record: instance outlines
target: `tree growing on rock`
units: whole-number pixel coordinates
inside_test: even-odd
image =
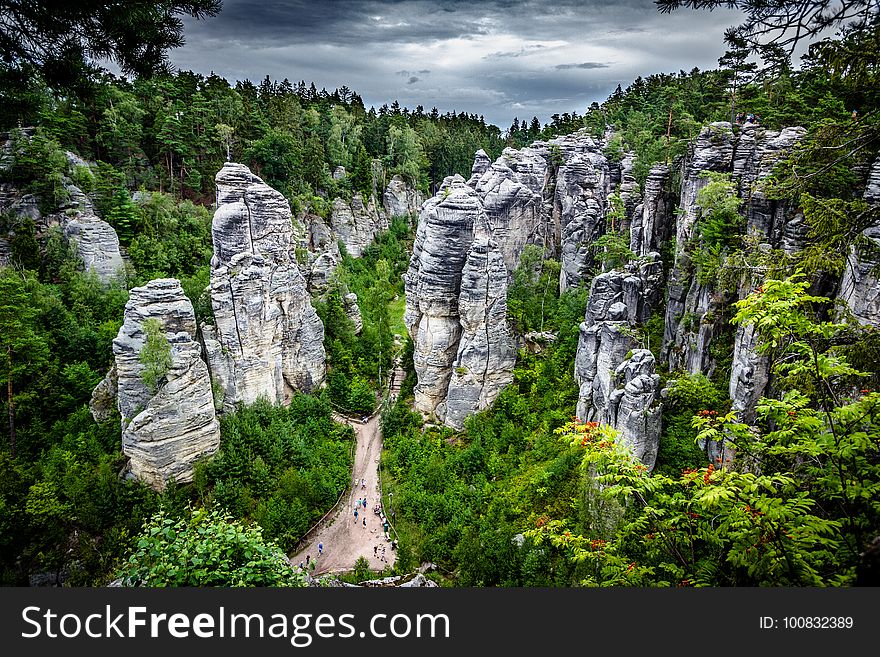
[[[139,359],[144,368],[141,374],[142,380],[153,395],[157,391],[159,384],[173,364],[171,347],[161,323],[156,318],[150,318],[145,321],[143,325],[146,341],[139,354]]]

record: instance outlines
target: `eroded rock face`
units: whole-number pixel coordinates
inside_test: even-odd
[[[37,197],[32,194],[25,194],[11,183],[0,183],[0,212],[12,215],[18,220],[27,219],[34,221],[38,240],[44,240],[50,228],[60,227],[63,235],[83,262],[85,271],[94,272],[100,281],[106,285],[125,276],[125,267],[121,254],[118,236],[112,226],[97,215],[89,197],[73,184],[66,182],[64,186],[67,198],[45,216],[40,210]],[[88,168],[88,164],[73,153],[65,152],[69,165]],[[8,244],[6,249],[0,248],[0,264],[8,261]],[[11,149],[6,157],[13,157]]]
[[[512,381],[516,355],[512,333],[506,320],[508,275],[501,252],[496,246],[488,219],[481,214],[474,227],[474,237],[462,273],[461,290],[458,301],[459,317],[462,333],[447,392],[446,423],[454,427],[462,427],[465,418],[477,409],[487,408],[503,388]]]
[[[354,257],[360,257],[365,249],[373,240],[379,231],[387,229],[388,225],[384,214],[380,215],[373,198],[368,199],[366,203],[360,194],[355,194],[349,204],[339,198],[334,200],[329,225],[330,229],[337,239],[345,244],[346,251]]]
[[[625,269],[613,270],[596,276],[593,281],[584,321],[580,326],[580,335],[575,361],[575,379],[579,386],[577,416],[583,420],[608,424],[620,432],[622,442],[649,468],[653,468],[658,450],[661,426],[660,378],[655,372],[655,358],[649,350],[640,349],[635,330],[649,318],[657,298],[657,289],[662,280],[662,266],[658,253],[651,253],[644,262],[633,261]]]
[[[415,389],[415,406],[420,412],[445,419],[446,397],[462,331],[458,308],[463,270],[473,238],[473,225],[483,214],[482,204],[474,189],[466,185],[462,177],[457,175],[445,179],[438,194],[426,202],[421,211],[409,269],[405,275],[406,307],[404,320],[414,343],[414,363],[418,379]]]
[[[356,334],[359,334],[363,328],[363,321],[360,309],[358,303],[358,296],[354,293],[348,293],[343,296],[343,303],[346,314],[354,325]]]
[[[124,263],[121,256],[118,237],[112,226],[95,215],[93,211],[87,211],[65,219],[63,223],[63,234],[73,244],[87,271],[93,271],[101,282],[108,284],[124,274]]]
[[[106,421],[110,418],[117,404],[117,393],[118,381],[116,368],[114,364],[102,380],[98,384],[93,391],[89,405],[90,411],[95,421],[99,423]]]
[[[670,171],[669,167],[664,164],[658,164],[651,168],[645,183],[644,200],[634,210],[630,228],[630,250],[638,256],[643,256],[650,252],[658,251],[669,236],[668,232],[673,224],[672,207],[671,201],[666,192]]]
[[[838,298],[844,302],[858,322],[869,325],[880,326],[880,281],[874,272],[880,261],[877,254],[880,247],[880,225],[873,225],[863,231],[863,236],[874,244],[873,250],[864,246],[852,249],[848,257],[845,269],[841,280]],[[880,159],[877,159],[871,168],[863,198],[871,205],[880,207]]]
[[[289,205],[282,195],[271,188],[241,164],[227,163],[216,176],[218,205],[212,224],[214,254],[211,264],[211,297],[216,325],[203,327],[203,337],[213,380],[223,388],[224,408],[231,410],[240,403],[252,403],[262,396],[274,403],[287,403],[295,390],[311,391],[321,386],[325,375],[325,353],[323,345],[323,325],[311,304],[305,281],[295,261],[295,242]]]
[[[459,429],[465,417],[489,406],[511,380],[516,353],[514,337],[506,319],[507,287],[526,245],[541,245],[546,256],[563,259],[562,287],[582,283],[593,263],[588,244],[604,230],[604,214],[611,185],[608,164],[598,144],[584,132],[517,150],[508,148],[492,163],[483,151],[477,153],[469,180],[456,175],[445,180],[438,193],[422,205],[411,264],[405,277],[407,298],[406,322],[415,346],[414,360],[418,381],[415,391],[417,410]]]
[[[704,128],[692,146],[685,164],[676,234],[677,251],[667,290],[667,302],[663,354],[671,369],[711,375],[714,371],[715,362],[707,347],[727,328],[722,309],[751,291],[748,287],[733,295],[715,288],[713,284],[700,284],[688,252],[688,245],[701,212],[696,196],[709,181],[704,171],[730,173],[744,202],[741,210],[746,217],[746,233],[756,236],[770,248],[782,248],[792,253],[801,248],[806,233],[802,215],[793,207],[783,202],[767,199],[759,183],[768,176],[776,162],[804,136],[805,130],[796,126],[779,131],[770,131],[748,123],[735,135],[729,123],[718,122]],[[733,357],[744,363],[746,353]]]
[[[383,193],[382,201],[385,213],[388,218],[399,216],[416,216],[424,201],[423,195],[417,190],[409,186],[399,175],[394,175]]]
[[[201,357],[201,348],[196,339],[196,322],[193,308],[176,279],[156,279],[141,287],[132,289],[126,306],[123,325],[113,343],[117,381],[117,401],[123,428],[122,437],[123,451],[130,459],[129,467],[132,475],[159,491],[172,480],[180,482],[191,481],[196,460],[217,451],[220,435],[208,369]],[[142,379],[144,367],[139,358],[146,341],[144,323],[151,319],[158,321],[171,347],[171,366],[155,390],[150,390]],[[101,382],[95,392],[113,384]]]

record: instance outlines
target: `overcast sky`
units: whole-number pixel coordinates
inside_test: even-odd
[[[625,88],[637,75],[714,67],[724,51],[724,29],[739,22],[739,14],[728,10],[698,11],[683,9],[661,16],[652,0],[552,0],[285,0],[271,1],[225,0],[219,16],[201,21],[187,20],[185,46],[170,53],[173,65],[207,74],[213,72],[232,81],[246,78],[256,82],[265,77],[311,82],[330,91],[345,84],[360,94],[368,108],[397,100],[404,106],[483,114],[487,120],[506,130],[514,116],[530,118],[535,115],[545,124],[553,113],[583,112],[592,101],[602,101],[619,83]]]

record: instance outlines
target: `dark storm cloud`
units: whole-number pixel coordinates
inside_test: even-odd
[[[559,64],[554,67],[557,70],[566,70],[577,69],[590,70],[610,67],[608,63],[594,62],[582,62],[584,63],[570,64]]]
[[[291,0],[264,1],[226,0],[219,16],[203,21],[186,20],[187,46],[172,52],[172,61],[181,68],[222,75],[231,80],[272,78],[311,81],[329,90],[345,84],[360,93],[366,104],[378,106],[396,99],[403,105],[485,114],[486,119],[506,128],[514,116],[537,115],[543,122],[556,112],[582,111],[594,100],[600,101],[620,83],[625,87],[636,75],[714,67],[724,50],[723,30],[739,21],[732,11],[698,12],[681,10],[669,15],[658,14],[652,0],[555,0],[551,3],[538,0]]]

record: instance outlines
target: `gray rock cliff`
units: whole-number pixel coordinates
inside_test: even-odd
[[[841,281],[838,297],[848,308],[854,317],[862,324],[880,325],[880,279],[875,272],[880,260],[880,224],[876,224],[864,230],[862,234],[866,244],[854,248],[850,251]],[[880,206],[880,159],[876,159],[872,165],[863,198],[870,204],[876,207]]]
[[[511,380],[516,356],[516,339],[507,323],[507,288],[526,244],[541,245],[546,256],[562,258],[562,288],[583,283],[593,265],[589,243],[604,232],[607,197],[612,185],[607,161],[599,143],[583,132],[517,150],[508,147],[494,163],[481,151],[477,152],[469,180],[457,175],[446,179],[437,194],[422,205],[412,259],[405,277],[407,298],[406,323],[415,346],[414,361],[418,382],[415,389],[417,410],[458,429],[468,415],[488,407]]]
[[[282,195],[271,188],[241,164],[227,163],[216,176],[218,204],[212,226],[214,253],[211,264],[211,297],[215,323],[202,331],[212,377],[223,389],[224,407],[229,410],[241,403],[252,403],[261,396],[275,403],[287,403],[295,390],[311,391],[321,386],[325,375],[325,353],[323,345],[324,328],[311,303],[304,279],[295,260],[295,243],[290,206]]]
[[[156,279],[141,287],[132,289],[125,309],[124,322],[113,342],[117,383],[117,402],[122,421],[122,450],[129,458],[131,475],[160,491],[171,481],[191,481],[196,460],[217,451],[220,435],[208,369],[201,356],[201,348],[196,339],[196,322],[193,308],[176,279]],[[150,319],[158,320],[171,347],[171,366],[155,390],[149,390],[142,377],[144,367],[139,358],[146,341],[143,324]],[[112,374],[106,383],[99,384],[96,394],[108,393],[112,383]]]
[[[643,261],[630,262],[626,268],[602,273],[593,279],[584,322],[580,326],[580,335],[575,360],[575,379],[579,386],[577,415],[581,420],[605,423],[618,430],[622,441],[647,467],[653,468],[658,450],[661,426],[660,377],[655,372],[655,358],[649,350],[640,348],[636,329],[648,319],[652,311],[651,300],[657,298],[656,289],[662,280],[662,266],[658,253],[652,253]]]

